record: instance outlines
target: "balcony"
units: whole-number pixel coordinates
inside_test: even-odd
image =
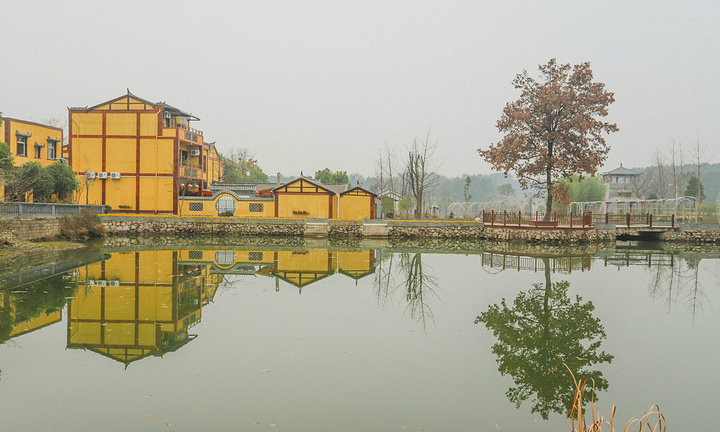
[[[179,138],[189,142],[201,144],[203,143],[203,132],[199,130],[189,127],[188,123],[183,124],[172,119],[166,119],[165,126],[167,128],[172,128],[181,129],[178,132],[178,136]]]
[[[181,178],[196,178],[198,179],[202,177],[203,170],[201,165],[186,163],[182,163],[180,167],[179,174]]]

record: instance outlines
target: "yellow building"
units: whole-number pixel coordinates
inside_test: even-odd
[[[4,117],[0,126],[0,141],[4,142],[9,145],[9,150],[13,157],[15,167],[19,167],[28,162],[38,162],[44,167],[55,162],[63,157],[63,129],[30,121]],[[0,198],[5,196],[4,186],[0,183]]]
[[[63,129],[29,121],[3,117],[0,127],[0,140],[7,144],[14,159],[14,164],[17,168],[28,162],[38,162],[43,166],[49,165],[62,157]]]
[[[360,187],[356,187],[339,194],[338,213],[337,219],[374,219],[376,214],[376,195]]]
[[[176,350],[195,337],[187,331],[201,320],[201,307],[211,299],[222,276],[211,276],[206,265],[180,263],[180,252],[164,250],[114,253],[105,261],[78,269],[79,290],[68,304],[68,348],[89,349],[126,364],[151,355],[159,355]]]
[[[190,122],[200,120],[193,115],[162,102],[154,103],[136,96],[129,92],[127,94],[91,107],[79,107],[69,108],[69,134],[68,159],[81,184],[75,201],[86,204],[102,204],[111,206],[113,212],[130,213],[165,213],[178,214],[178,199],[182,197],[210,195],[209,186],[220,179],[222,173],[221,161],[213,143],[205,143],[203,132],[190,127]]]
[[[346,184],[324,184],[312,179],[302,177],[272,189],[275,199],[275,217],[295,217],[341,219],[370,219],[375,218],[376,201],[376,195],[360,187],[356,187],[348,190]]]
[[[348,190],[346,184],[335,184],[329,185],[303,177],[281,185],[261,184],[239,184],[217,183],[211,187],[212,195],[201,197],[180,197],[179,215],[188,216],[218,216],[304,218],[351,219],[355,220],[375,218],[376,208],[376,195],[360,187],[356,187]]]

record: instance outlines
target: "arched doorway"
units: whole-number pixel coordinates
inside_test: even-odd
[[[225,195],[218,198],[216,205],[216,209],[218,213],[218,216],[234,216],[236,209],[236,201],[232,196]]]

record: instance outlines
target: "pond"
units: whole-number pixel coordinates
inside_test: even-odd
[[[596,398],[597,410],[607,419],[616,404],[615,428],[658,404],[670,430],[713,430],[716,426],[710,413],[720,399],[720,253],[715,249],[663,249],[655,245],[626,244],[612,249],[561,249],[490,244],[436,244],[281,242],[216,245],[199,243],[172,247],[142,246],[88,249],[0,268],[0,431],[199,431],[497,431],[571,431],[565,412],[573,400],[573,377],[594,379],[585,396]]]

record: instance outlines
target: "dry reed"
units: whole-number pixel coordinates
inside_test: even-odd
[[[597,407],[594,400],[590,400],[590,424],[584,416],[588,413],[583,411],[583,399],[588,382],[591,382],[594,389],[594,380],[587,378],[580,381],[577,380],[566,364],[562,363],[568,370],[574,382],[575,388],[573,406],[568,409],[568,417],[571,423],[572,432],[615,432],[614,421],[616,410],[616,405],[612,406],[609,420],[607,420],[597,411]],[[648,412],[638,417],[637,416],[627,421],[621,432],[666,432],[665,417],[661,414],[658,405],[652,405]]]

